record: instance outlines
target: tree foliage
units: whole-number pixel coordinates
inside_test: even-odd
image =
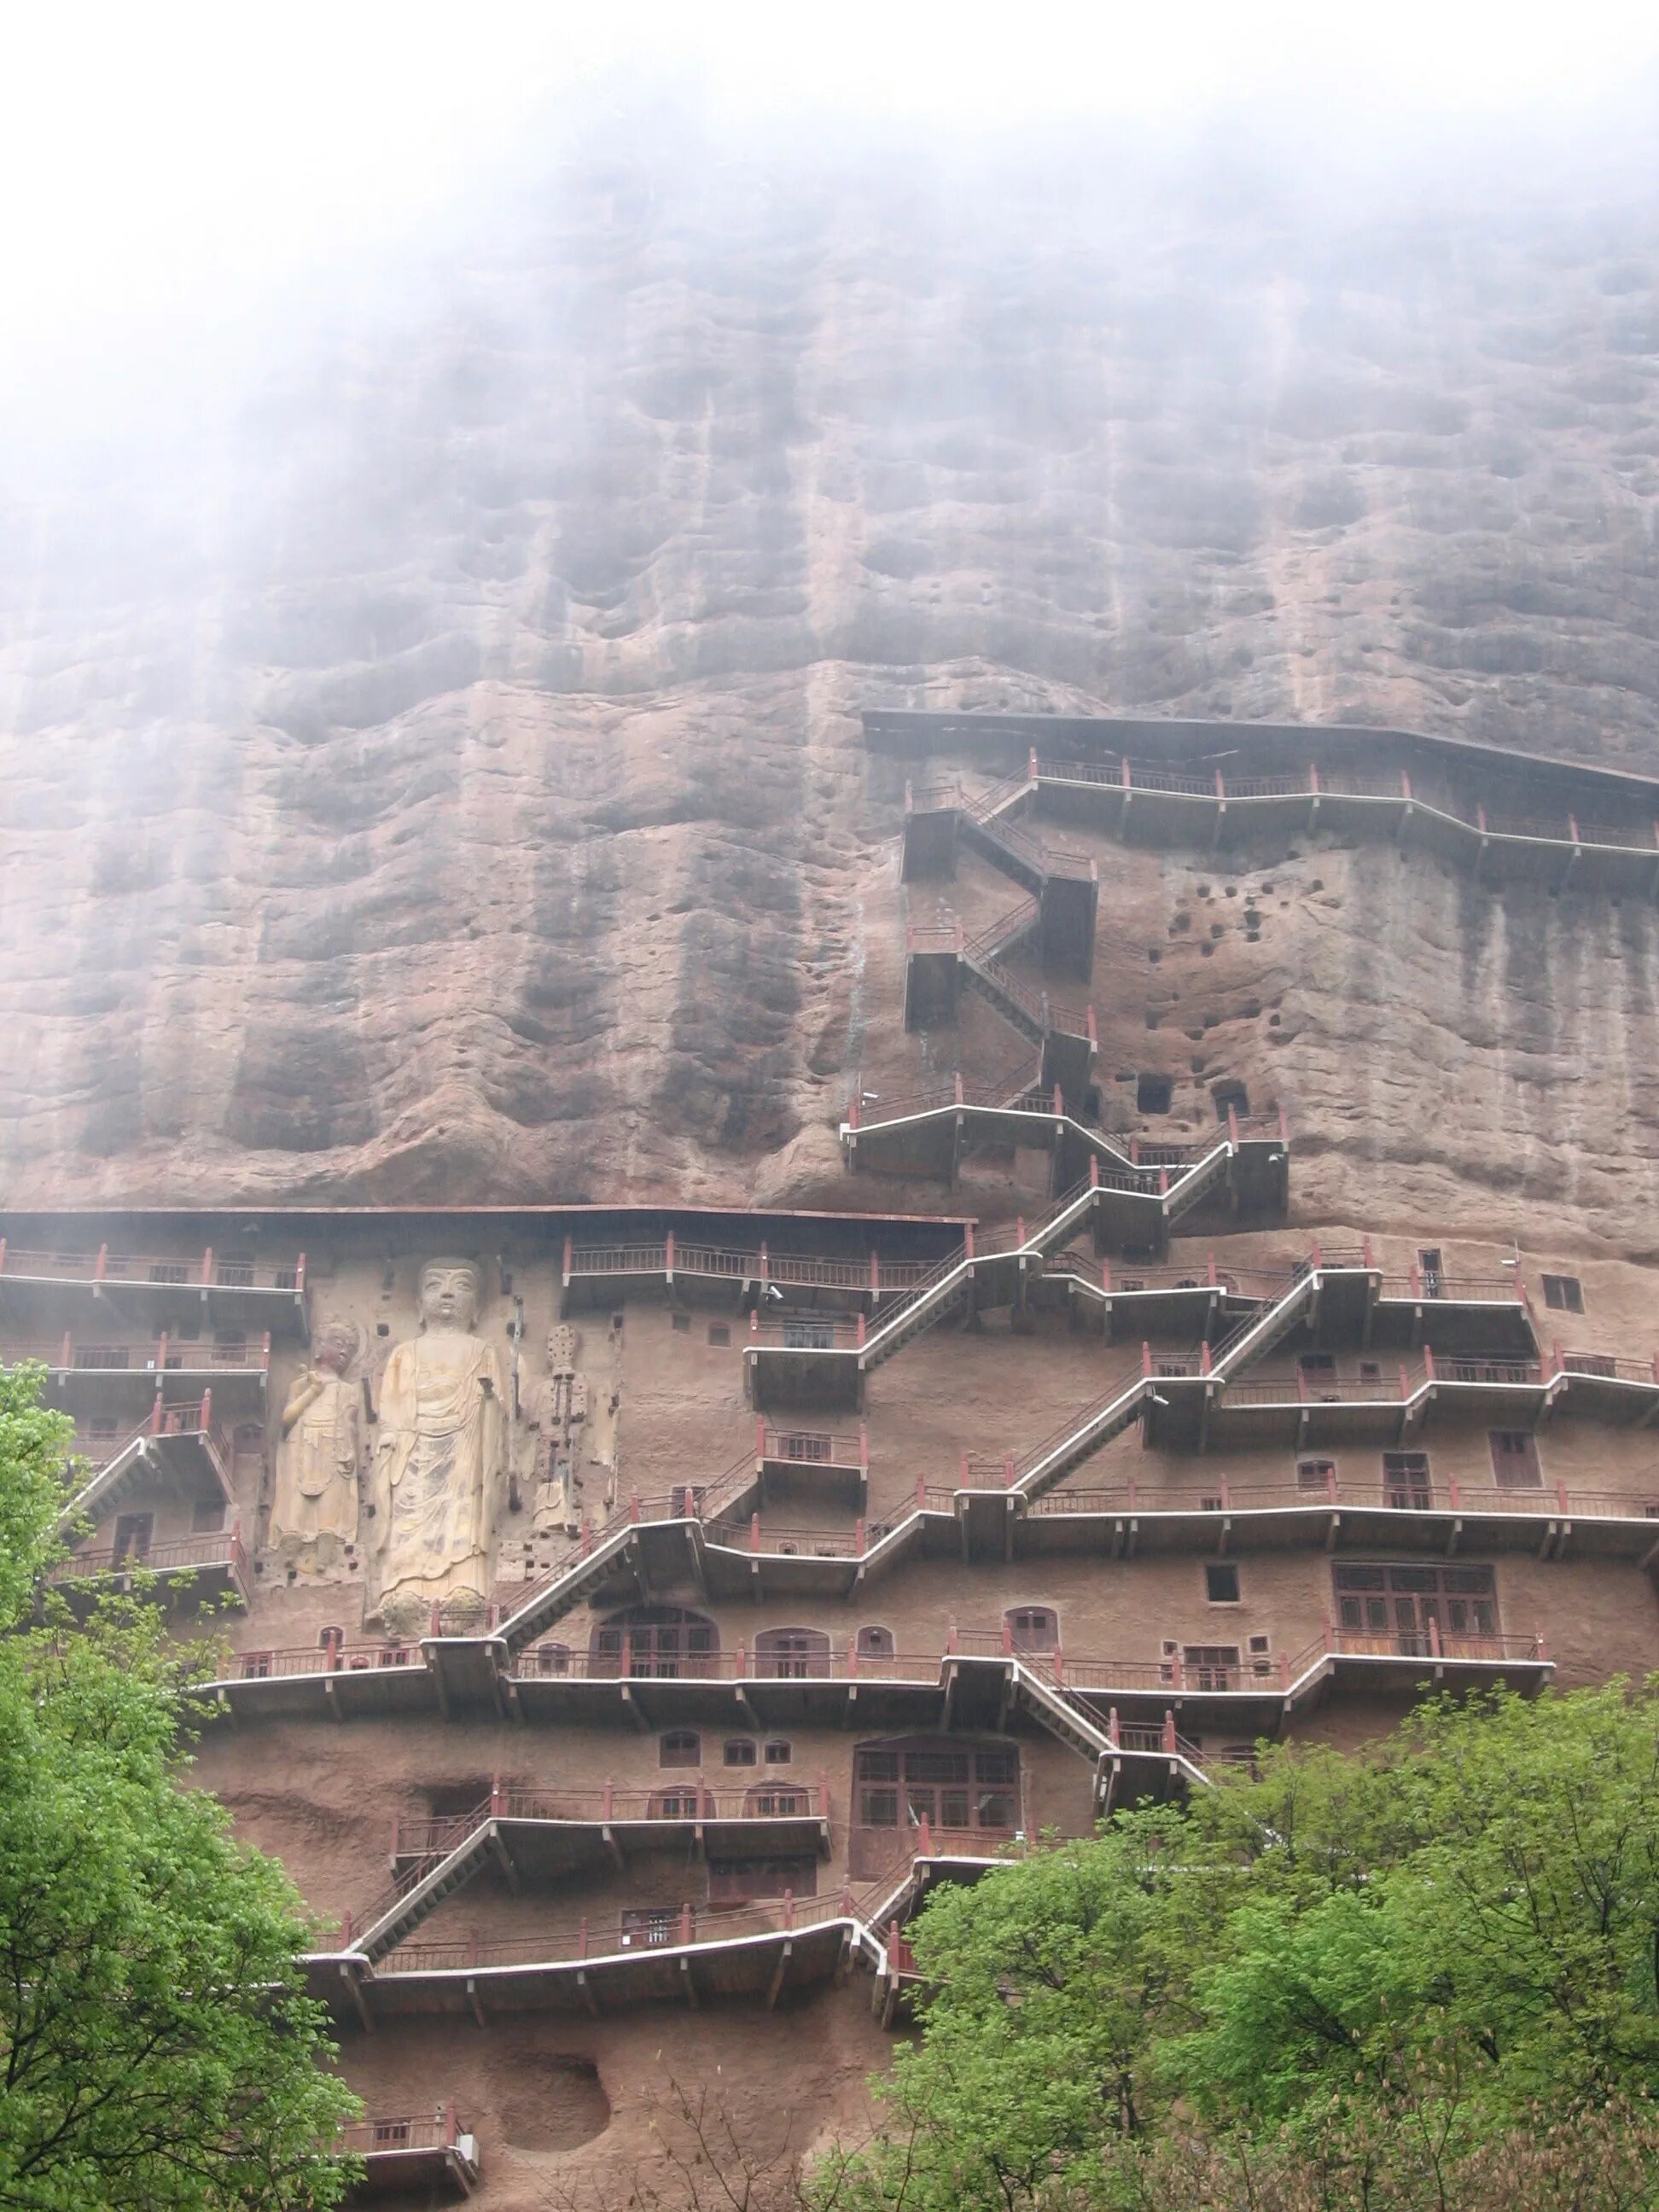
[[[1258,1775],[1230,1778],[1189,1804],[1127,1815],[1096,1839],[1047,1847],[973,1887],[939,1890],[915,1927],[916,1960],[928,1988],[921,2036],[878,2087],[889,2111],[885,2142],[822,2169],[819,2185],[859,2212],[1210,2206],[1221,2212],[1389,2212],[1532,2203],[1604,2212],[1659,2203],[1659,2130],[1646,2100],[1659,2085],[1659,1689],[1616,1685],[1528,1702],[1510,1694],[1425,1705],[1391,1737],[1356,1756],[1316,1747],[1264,1748]]]
[[[170,1650],[156,1607],[108,1598],[77,1619],[42,1589],[40,1577],[57,1553],[69,1424],[38,1405],[38,1370],[0,1370],[0,2206],[22,2212],[218,2212],[218,2208],[322,2208],[337,2203],[350,2174],[330,2149],[356,2101],[324,2065],[332,2055],[323,2009],[307,1997],[294,1960],[309,1940],[298,1898],[278,1866],[231,1840],[226,1813],[208,1794],[188,1788],[179,1652]]]

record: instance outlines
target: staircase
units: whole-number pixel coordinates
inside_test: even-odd
[[[1012,1681],[1018,1701],[1030,1715],[1066,1746],[1094,1763],[1110,1756],[1114,1748],[1109,1733],[1062,1692],[1019,1661],[1012,1662]]]
[[[489,1856],[495,1845],[497,1828],[486,1802],[475,1825],[443,1856],[434,1858],[408,1887],[396,1893],[389,1902],[369,1907],[367,1927],[346,1948],[373,1963],[398,1945],[451,1894],[467,1882]]]
[[[1137,1421],[1152,1385],[1139,1363],[1131,1370],[1126,1370],[1095,1402],[1064,1423],[1016,1464],[1013,1488],[1027,1496],[1038,1496],[1058,1483],[1066,1474]]]

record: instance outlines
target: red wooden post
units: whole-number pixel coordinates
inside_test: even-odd
[[[1236,1151],[1240,1140],[1238,1115],[1236,1104],[1230,1102],[1228,1108],[1228,1128],[1230,1142]]]
[[[693,1938],[693,1920],[692,1907],[690,1901],[682,1904],[680,1920],[680,1941],[683,1946],[690,1946]]]
[[[1057,1119],[1063,1118],[1065,1111],[1063,1091],[1060,1085],[1056,1082],[1053,1091],[1053,1111]]]
[[[1160,1197],[1167,1196],[1170,1188],[1169,1174],[1166,1167],[1160,1167],[1158,1170],[1158,1191]]]
[[[107,1243],[100,1243],[95,1264],[94,1279],[94,1282],[103,1282],[106,1278],[108,1251]]]
[[[925,1858],[931,1857],[933,1850],[930,1816],[924,1811],[921,1816],[919,1823],[919,1846],[917,1856]]]
[[[926,1510],[926,1485],[924,1474],[919,1472],[916,1480],[915,1499],[915,1510],[919,1512]],[[963,1487],[968,1487],[967,1455],[963,1453],[962,1463],[962,1480]]]
[[[476,1967],[479,1961],[480,1948],[480,1938],[476,1927],[470,1931],[468,1944],[468,1954],[469,1965]]]
[[[1310,793],[1316,796],[1321,791],[1320,772],[1316,763],[1310,762],[1309,767]]]
[[[1200,1344],[1200,1370],[1201,1375],[1207,1376],[1212,1372],[1212,1352],[1210,1343],[1206,1340]]]
[[[1013,1648],[1012,1625],[1008,1619],[1005,1616],[1002,1625],[1001,1635],[1002,1650],[1005,1656],[1012,1656]]]
[[[1219,1479],[1219,1486],[1223,1512],[1231,1510],[1230,1477],[1224,1473]]]
[[[1130,763],[1127,755],[1121,758],[1121,782],[1123,788],[1128,791],[1132,783]]]
[[[1152,1362],[1149,1340],[1143,1340],[1141,1350],[1141,1367],[1143,1377],[1150,1378],[1152,1373]]]
[[[303,1294],[306,1285],[306,1255],[302,1251],[297,1257],[295,1273],[296,1294]]]
[[[964,1225],[963,1258],[971,1263],[975,1255],[975,1227],[973,1222],[969,1221]]]
[[[1015,1486],[1016,1477],[1014,1455],[1010,1451],[1004,1455],[1004,1487],[1011,1491]]]
[[[1425,1342],[1423,1347],[1425,1377],[1431,1382],[1437,1380],[1437,1372],[1435,1358],[1431,1346]]]
[[[1028,754],[1028,780],[1034,784],[1039,781],[1039,767],[1037,752],[1035,746],[1030,746]]]
[[[861,1515],[855,1520],[855,1555],[861,1558],[865,1555],[866,1546],[866,1525],[865,1517]]]
[[[341,1943],[343,1948],[349,1948],[352,1942],[354,1926],[352,1911],[349,1908],[342,1913],[339,1933]]]
[[[637,1492],[631,1492],[629,1497],[629,1520],[635,1525],[640,1525],[642,1516],[641,1501]]]
[[[1209,1287],[1218,1287],[1218,1279],[1216,1260],[1212,1249],[1206,1253],[1206,1280]]]
[[[869,1290],[872,1298],[878,1297],[880,1289],[879,1261],[878,1253],[872,1249],[870,1255],[869,1267]]]
[[[453,2148],[457,2142],[459,2129],[455,2100],[452,2098],[447,2101],[444,2109],[445,2140],[446,2148]]]
[[[1285,1691],[1289,1690],[1291,1680],[1289,1656],[1282,1651],[1279,1656],[1279,1674],[1281,1688]]]
[[[1558,1481],[1555,1486],[1559,1510],[1565,1516],[1570,1510],[1568,1495],[1565,1486]]]
[[[1110,1266],[1109,1261],[1103,1261],[1100,1265],[1100,1272],[1103,1291],[1105,1296],[1109,1297],[1112,1290]]]
[[[1130,1165],[1139,1167],[1139,1143],[1138,1135],[1132,1134],[1129,1144]]]
[[[867,1476],[869,1463],[867,1423],[861,1421],[859,1425],[859,1465],[860,1471]]]
[[[958,1651],[958,1631],[957,1625],[953,1619],[950,1625],[947,1643],[947,1653],[955,1654]]]
[[[201,1281],[204,1285],[210,1285],[212,1280],[214,1256],[213,1249],[210,1246],[204,1252],[202,1267]]]
[[[1056,1686],[1063,1687],[1065,1679],[1063,1647],[1057,1642],[1052,1652],[1053,1671]]]
[[[1107,1733],[1109,1743],[1115,1749],[1120,1747],[1120,1727],[1118,1710],[1115,1705],[1109,1708]]]
[[[578,1936],[578,1956],[584,1960],[589,1956],[589,1932],[587,1917],[585,1914],[580,1920]]]
[[[1312,1237],[1310,1242],[1310,1265],[1316,1271],[1322,1267],[1322,1252],[1321,1244],[1317,1237]]]
[[[1449,1479],[1449,1492],[1451,1508],[1454,1512],[1460,1511],[1462,1505],[1460,1484],[1455,1476]]]
[[[1437,1620],[1431,1613],[1427,1625],[1431,1655],[1438,1659],[1443,1654]]]
[[[758,1552],[761,1547],[760,1537],[760,1514],[752,1512],[749,1517],[749,1547],[751,1552]]]
[[[821,1777],[818,1786],[819,1815],[823,1821],[828,1822],[830,1816],[829,1785],[827,1778]]]
[[[1164,1710],[1164,1749],[1173,1756],[1176,1746],[1176,1732],[1175,1716],[1166,1705]]]
[[[200,1403],[199,1416],[200,1431],[205,1437],[210,1433],[211,1426],[212,1392],[210,1387],[204,1389]]]
[[[1483,802],[1477,801],[1476,810],[1477,815],[1477,825],[1480,835],[1485,838],[1487,833],[1487,818]]]
[[[1553,1340],[1550,1348],[1550,1362],[1545,1371],[1546,1380],[1562,1371],[1563,1365],[1562,1351],[1558,1340]]]
[[[1326,1472],[1326,1480],[1328,1500],[1333,1506],[1338,1503],[1337,1479],[1334,1463],[1328,1463]]]
[[[1026,1243],[1025,1224],[1024,1215],[1017,1215],[1017,1249],[1024,1249]]]
[[[3,1236],[0,1236],[0,1274],[4,1274],[7,1242]]]
[[[864,1347],[866,1339],[866,1318],[861,1310],[856,1316],[856,1328],[855,1340],[857,1346],[860,1349]]]
[[[505,1794],[498,1774],[492,1774],[489,1800],[490,1817],[500,1818],[505,1808]]]
[[[783,1895],[783,1925],[786,1929],[792,1929],[794,1925],[794,1893],[793,1887],[787,1887]]]
[[[740,1640],[738,1649],[736,1678],[740,1680],[749,1679],[748,1646],[745,1640]]]
[[[953,1103],[959,1108],[964,1104],[964,1090],[962,1074],[958,1069],[954,1074],[952,1081]]]
[[[1423,1294],[1423,1285],[1419,1267],[1414,1260],[1410,1267],[1409,1275],[1410,1286],[1413,1298],[1420,1298]]]
[[[1184,1689],[1184,1657],[1178,1644],[1172,1661],[1172,1669],[1175,1686],[1178,1692]]]
[[[1398,1372],[1399,1395],[1402,1402],[1411,1395],[1410,1381],[1405,1364],[1401,1363]]]
[[[1213,770],[1215,788],[1214,794],[1218,801],[1224,801],[1224,783],[1222,771],[1218,766]]]
[[[63,1370],[70,1370],[73,1365],[72,1332],[66,1328],[64,1332],[61,1339],[58,1364]]]
[[[631,1629],[624,1628],[621,1649],[622,1673],[624,1679],[631,1679],[633,1673],[633,1640]]]

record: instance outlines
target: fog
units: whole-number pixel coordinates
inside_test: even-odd
[[[677,143],[700,185],[710,164],[744,172],[754,191],[816,170],[824,191],[873,166],[937,190],[959,212],[1016,165],[1058,165],[1074,180],[1054,195],[1056,222],[1092,221],[1091,189],[1116,208],[1224,167],[1284,186],[1305,221],[1328,221],[1373,195],[1429,198],[1455,211],[1462,198],[1639,189],[1651,159],[1659,15],[1630,0],[1575,6],[1412,3],[1373,9],[1198,0],[1160,12],[1115,5],[852,5],[819,11],[736,3],[696,9],[657,0],[579,9],[499,0],[465,8],[432,4],[126,7],[112,1],[15,14],[0,87],[0,228],[7,278],[0,368],[8,445],[149,430],[234,399],[276,358],[314,343],[319,324],[416,308],[481,241],[556,202],[562,162],[604,157],[660,162]]]

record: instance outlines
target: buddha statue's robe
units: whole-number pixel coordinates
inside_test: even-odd
[[[495,1348],[459,1330],[428,1328],[422,1334],[393,1350],[381,1386],[374,1480],[376,1586],[380,1605],[395,1597],[447,1598],[465,1590],[486,1597],[489,1548],[503,1466],[504,1394],[501,1367]]]

